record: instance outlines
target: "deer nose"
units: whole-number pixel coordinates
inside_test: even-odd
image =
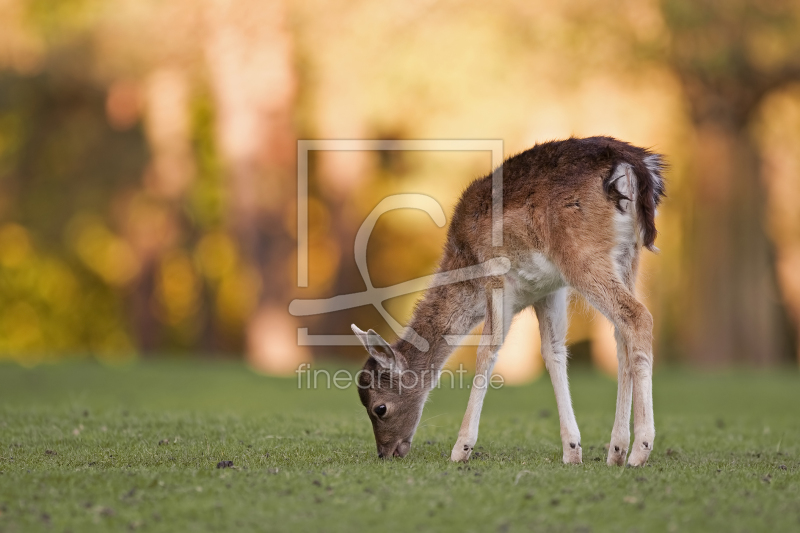
[[[410,450],[411,446],[411,441],[402,441],[397,444],[393,453],[394,457],[399,457],[401,458],[406,456]]]
[[[378,450],[378,457],[382,459],[394,457],[400,458],[405,457],[410,450],[411,446],[411,441],[399,441],[399,442],[379,447]]]
[[[378,457],[381,459],[385,459],[393,457],[397,455],[395,447],[391,446],[383,449],[378,449]]]
[[[399,444],[393,443],[383,446],[378,447],[378,458],[385,459],[400,456],[397,449]]]

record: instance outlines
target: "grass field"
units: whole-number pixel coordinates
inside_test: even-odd
[[[648,465],[639,469],[606,467],[604,457],[613,418],[615,382],[584,370],[572,376],[572,391],[584,449],[584,465],[562,466],[558,423],[552,389],[546,376],[529,386],[489,391],[476,456],[467,466],[448,462],[469,391],[434,390],[408,458],[383,462],[377,458],[370,426],[354,390],[297,389],[297,380],[262,378],[235,364],[169,362],[110,368],[91,363],[74,363],[28,369],[0,364],[0,532],[117,530],[166,531],[356,531],[372,527],[377,531],[800,531],[800,377],[795,369],[777,373],[690,374],[677,371],[659,371],[654,379],[657,445]],[[216,468],[220,461],[232,461],[232,468]]]

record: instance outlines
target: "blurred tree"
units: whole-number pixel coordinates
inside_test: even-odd
[[[800,144],[800,83],[796,83],[769,96],[762,107],[757,126],[757,135],[763,160],[762,173],[766,181],[769,211],[768,215],[770,234],[777,248],[776,258],[778,277],[783,299],[795,325],[795,332],[800,332],[800,211],[797,207],[800,201],[800,152],[797,148]],[[798,360],[800,364],[800,343],[798,343]]]
[[[744,362],[767,364],[783,361],[788,354],[789,328],[777,291],[773,248],[766,231],[765,190],[759,176],[759,153],[750,131],[751,120],[767,94],[786,83],[800,78],[800,4],[792,0],[771,0],[767,1],[665,0],[662,7],[670,33],[669,60],[681,78],[695,130],[691,188],[693,205],[686,235],[691,280],[682,299],[689,317],[683,328],[689,358],[709,364]]]
[[[292,37],[287,27],[285,6],[281,0],[274,0],[266,4],[253,0],[207,0],[205,16],[206,31],[205,50],[216,107],[216,136],[226,175],[229,203],[229,223],[247,269],[257,282],[248,289],[254,294],[254,305],[246,327],[248,360],[258,369],[276,373],[292,373],[306,357],[304,348],[297,345],[296,323],[287,311],[292,286],[290,274],[294,269],[294,242],[287,226],[295,224],[291,217],[295,184],[296,140],[293,124],[296,76],[294,71]]]
[[[368,307],[295,322],[285,311],[291,296],[320,297],[363,289],[352,256],[353,237],[365,214],[385,195],[406,192],[430,193],[449,213],[467,181],[488,171],[488,154],[382,153],[317,153],[312,155],[309,208],[310,288],[295,292],[294,228],[295,138],[503,138],[507,155],[549,138],[610,133],[671,155],[670,197],[659,217],[661,256],[645,258],[642,290],[654,314],[660,343],[684,338],[686,358],[711,362],[780,360],[787,330],[774,285],[773,246],[778,260],[782,298],[794,310],[800,309],[799,246],[791,193],[793,132],[792,99],[764,99],[797,74],[799,8],[786,0],[746,1],[623,0],[623,7],[604,1],[510,0],[494,5],[474,0],[423,1],[303,0],[299,2],[243,0],[60,0],[0,0],[0,351],[72,351],[140,348],[149,352],[249,350],[253,364],[268,371],[289,371],[307,354],[296,346],[296,326],[307,325],[316,333],[345,333],[351,320],[382,324]],[[423,215],[398,212],[381,219],[369,244],[368,260],[377,287],[432,272],[445,235]],[[769,183],[771,242],[763,229],[766,193],[758,177],[760,157],[766,158]],[[571,333],[573,342],[591,335],[600,353],[600,335],[579,316]],[[387,303],[398,320],[410,313],[414,295]],[[533,343],[523,338],[517,355],[535,358]],[[764,133],[752,134],[753,115],[762,116]],[[608,342],[606,366],[612,371],[616,352]]]
[[[161,324],[177,326],[196,311],[194,274],[192,268],[176,269],[177,262],[186,261],[185,254],[176,250],[176,244],[189,225],[183,215],[186,194],[195,176],[194,156],[191,145],[190,92],[188,76],[184,69],[159,66],[157,61],[152,71],[145,76],[141,97],[145,133],[151,153],[151,159],[143,174],[143,188],[125,198],[123,226],[127,237],[137,252],[141,267],[130,291],[132,322],[140,350],[148,354],[163,349],[164,343],[161,334]],[[113,84],[108,98],[114,97]],[[174,290],[180,286],[186,286],[187,290]]]
[[[193,215],[187,197],[196,176],[195,154],[192,149],[192,101],[194,80],[199,47],[196,43],[197,21],[196,9],[190,3],[179,0],[168,2],[136,2],[121,0],[112,4],[100,2],[94,6],[95,23],[87,29],[85,38],[93,44],[92,66],[96,76],[107,84],[106,111],[108,123],[118,131],[142,129],[149,151],[149,158],[136,187],[115,191],[111,206],[117,228],[134,252],[139,268],[125,288],[129,323],[140,352],[152,355],[167,350],[194,348],[199,310],[199,277],[188,258],[187,249],[192,245]]]
[[[8,71],[0,74],[0,218],[2,222],[4,258],[0,294],[1,352],[23,358],[48,358],[59,352],[129,355],[132,349],[124,317],[120,290],[138,271],[138,261],[127,243],[112,232],[107,200],[117,191],[134,185],[142,171],[147,151],[141,132],[134,130],[122,133],[110,129],[104,117],[104,90],[84,75],[84,48],[64,48],[55,56],[41,58],[43,73],[31,74]]]

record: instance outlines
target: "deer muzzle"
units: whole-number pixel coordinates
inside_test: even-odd
[[[411,441],[401,441],[385,446],[378,446],[378,458],[385,459],[395,457],[401,458],[407,455],[411,448]]]

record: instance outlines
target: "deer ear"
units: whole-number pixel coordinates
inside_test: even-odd
[[[370,355],[380,366],[388,370],[394,370],[402,372],[406,369],[405,359],[402,355],[396,354],[387,341],[384,340],[381,336],[371,329],[366,332],[362,331],[352,323],[351,328]]]

